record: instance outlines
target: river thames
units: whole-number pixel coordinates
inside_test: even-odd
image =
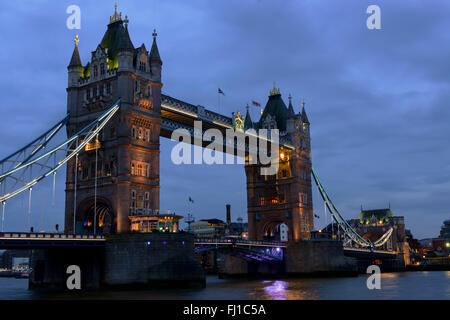
[[[367,275],[362,275],[357,277],[343,278],[284,279],[280,280],[221,280],[213,276],[207,276],[207,288],[197,290],[177,289],[134,291],[117,291],[75,292],[44,294],[27,290],[28,279],[0,278],[0,299],[120,299],[137,299],[150,300],[161,299],[226,300],[242,300],[246,299],[269,300],[273,299],[277,300],[346,299],[390,300],[395,299],[419,299],[450,300],[450,271],[435,271],[433,272],[418,272],[386,273],[382,274],[380,290],[369,290],[366,285]]]

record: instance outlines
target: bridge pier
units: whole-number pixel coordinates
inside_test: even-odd
[[[101,247],[85,248],[87,247],[68,247],[64,248],[58,247],[59,248],[41,249],[33,250],[31,257],[30,264],[32,271],[29,278],[29,289],[67,290],[66,282],[69,275],[66,273],[68,266],[73,265],[79,266],[81,271],[81,288],[86,289],[99,289],[101,284],[101,279],[104,249]]]
[[[194,258],[194,242],[193,235],[186,233],[136,233],[134,234],[119,234],[108,237],[105,247],[105,264],[103,282],[104,287],[139,287],[162,286],[191,287],[205,287],[205,275],[200,265]]]
[[[182,233],[130,233],[109,236],[102,246],[71,246],[37,249],[33,250],[30,264],[32,269],[29,280],[29,289],[44,289],[67,290],[66,281],[71,274],[67,274],[67,268],[73,264],[81,268],[81,290],[109,288],[132,288],[169,287],[205,287],[205,275],[199,264],[194,258],[194,240],[192,234]]]
[[[286,273],[289,275],[312,275],[335,276],[356,276],[358,271],[356,262],[354,259],[344,256],[344,252],[342,242],[333,240],[311,240],[307,241],[293,242],[288,243],[285,253]]]

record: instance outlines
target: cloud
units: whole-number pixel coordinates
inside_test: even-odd
[[[252,99],[264,105],[274,80],[285,98],[291,92],[296,112],[300,111],[300,102],[304,99],[311,124],[313,163],[346,218],[357,217],[360,204],[369,207],[386,206],[391,200],[395,214],[404,215],[408,226],[417,237],[436,236],[443,220],[449,217],[449,200],[448,193],[450,152],[447,147],[450,128],[447,121],[450,117],[448,85],[450,77],[450,51],[448,11],[450,4],[442,1],[431,5],[426,1],[410,1],[406,4],[389,1],[377,1],[382,13],[382,31],[370,31],[365,27],[366,9],[371,1],[284,1],[283,5],[273,1],[121,1],[119,9],[130,18],[130,34],[135,47],[143,42],[150,48],[152,30],[157,28],[159,49],[163,62],[163,91],[191,103],[217,110],[217,86],[226,92],[220,112],[230,115],[232,111],[243,110]],[[0,52],[4,72],[0,78],[2,101],[0,116],[4,123],[0,128],[2,155],[15,150],[64,116],[66,109],[66,68],[73,50],[73,36],[79,32],[81,58],[85,64],[100,41],[113,8],[112,1],[75,1],[82,9],[82,30],[74,31],[65,29],[66,9],[73,1],[6,2],[0,14],[1,41],[5,49]],[[168,161],[167,155],[172,143],[161,139],[161,207],[186,213],[186,194],[196,197],[196,218],[223,217],[225,202],[231,203],[233,214],[246,216],[246,190],[244,169],[239,166],[200,166],[176,167]],[[258,119],[259,109],[251,109],[253,120]],[[321,210],[320,200],[316,199],[315,208]]]

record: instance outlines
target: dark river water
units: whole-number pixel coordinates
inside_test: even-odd
[[[28,279],[0,278],[0,299],[134,299],[207,299],[230,300],[253,299],[288,299],[292,300],[303,299],[441,299],[450,300],[450,271],[418,272],[388,273],[382,274],[380,290],[369,290],[366,285],[367,276],[363,275],[358,277],[344,278],[285,279],[281,280],[221,280],[209,275],[207,279],[207,288],[197,290],[167,290],[129,291],[110,291],[79,293],[72,292],[55,294],[38,294],[27,289]]]

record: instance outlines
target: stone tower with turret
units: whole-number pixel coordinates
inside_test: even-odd
[[[97,118],[120,98],[120,110],[102,131],[96,142],[92,143],[79,155],[78,159],[73,158],[67,165],[65,223],[65,232],[74,232],[84,234],[92,234],[95,229],[97,234],[123,233],[130,230],[129,216],[135,214],[150,214],[159,212],[159,165],[161,113],[161,72],[162,64],[156,41],[156,31],[148,35],[154,39],[149,53],[143,43],[139,48],[135,48],[130,38],[128,30],[128,19],[117,12],[117,8],[111,17],[104,36],[86,64],[82,63],[79,52],[78,36],[75,40],[75,46],[68,70],[67,110],[71,117],[66,129],[69,137]]]
[[[279,152],[279,168],[277,174],[264,176],[260,174],[261,165],[246,164],[248,215],[249,240],[280,240],[280,225],[285,224],[288,230],[288,241],[297,241],[310,238],[310,232],[314,229],[312,199],[310,125],[305,109],[304,103],[302,103],[302,111],[296,115],[293,107],[291,96],[289,96],[289,106],[286,107],[279,90],[274,85],[259,122],[252,123],[248,110],[244,124],[245,129],[278,129],[280,133],[280,139],[283,144],[292,148],[281,148]]]

